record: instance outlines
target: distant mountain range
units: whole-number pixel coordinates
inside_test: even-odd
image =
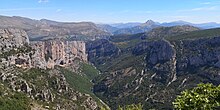
[[[99,38],[103,38],[111,35],[110,34],[110,33],[104,31],[97,27],[96,24],[95,24],[91,22],[58,22],[44,19],[38,20],[31,19],[22,17],[15,16],[11,17],[5,16],[0,16],[0,28],[17,28],[22,29],[26,31],[31,40],[44,40],[48,39],[61,38],[71,40],[91,40]]]
[[[192,23],[184,21],[165,22],[163,23],[155,22],[151,20],[146,21],[148,22],[142,23],[124,23],[108,24],[101,24],[106,26],[103,28],[102,26],[101,28],[108,32],[112,33],[113,34],[135,34],[140,33],[147,32],[153,29],[154,28],[164,26],[162,27],[166,27],[179,26],[188,25],[200,28],[201,29],[208,29],[220,27],[220,24],[213,22],[197,24]],[[107,31],[110,30],[112,31]]]
[[[214,22],[198,24],[194,24],[189,22],[181,21],[177,21],[165,23],[161,23],[150,20],[144,23],[137,23],[139,22],[131,23],[127,23],[105,24],[97,24],[90,22],[60,22],[48,20],[46,19],[36,20],[28,18],[16,16],[11,17],[5,16],[0,16],[0,28],[17,28],[25,30],[30,37],[31,40],[44,40],[58,38],[66,39],[71,40],[91,40],[108,37],[112,35],[129,34],[134,34],[148,32],[155,28],[160,27],[166,27],[179,26],[188,25],[200,28],[201,29],[207,29],[220,27],[220,24]]]
[[[183,21],[173,21],[175,22],[165,23],[161,23],[161,26],[167,26],[165,27],[180,25],[189,25],[201,28],[203,29],[207,29],[220,27],[220,24],[219,24],[215,22],[204,23],[198,24],[194,24],[189,22]]]

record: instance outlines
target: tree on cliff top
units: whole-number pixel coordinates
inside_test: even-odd
[[[173,103],[175,109],[182,110],[192,110],[190,109],[197,110],[203,110],[220,109],[220,84],[219,86],[215,86],[211,84],[199,84],[198,86],[190,90],[186,90],[182,92],[180,96],[177,97]]]

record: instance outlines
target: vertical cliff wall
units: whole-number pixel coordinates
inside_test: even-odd
[[[27,34],[25,31],[18,29],[10,28],[8,29],[0,29],[0,60],[3,64],[7,67],[11,65],[15,65],[21,67],[30,68],[35,67],[44,69],[49,68],[54,68],[54,66],[59,65],[57,66],[69,67],[73,68],[76,71],[79,65],[77,61],[87,62],[87,56],[85,47],[85,43],[81,41],[73,41],[53,40],[42,41],[30,42],[29,41]]]
[[[87,62],[87,55],[85,51],[85,43],[81,41],[67,41],[53,40],[49,40],[47,41],[43,41],[31,42],[31,46],[35,51],[32,57],[32,63],[34,67],[45,68],[55,68],[53,67],[57,65],[62,66],[69,66],[73,65],[75,60],[79,60],[85,62]]]

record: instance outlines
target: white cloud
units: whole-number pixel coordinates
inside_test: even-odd
[[[217,6],[214,6],[210,7],[206,7],[194,8],[190,10],[192,11],[210,11],[217,10]]]
[[[39,0],[38,3],[48,3],[50,1],[48,0]]]
[[[219,5],[220,3],[220,1],[214,1],[212,2],[202,2],[199,4],[204,5]]]
[[[177,10],[177,12],[186,12],[199,11],[218,11],[219,9],[219,7],[217,6],[213,6],[209,7],[201,7],[189,9],[181,10]]]
[[[204,3],[199,3],[203,5],[208,5],[212,3],[210,2],[202,2]]]
[[[62,11],[62,9],[57,9],[56,12],[58,12]]]

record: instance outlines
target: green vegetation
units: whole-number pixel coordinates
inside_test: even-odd
[[[119,106],[118,110],[142,110],[143,106],[140,104],[134,105],[136,104],[130,104],[132,105],[127,105],[123,107],[121,107]]]
[[[171,41],[180,40],[190,40],[197,39],[208,38],[219,37],[220,35],[220,28],[214,28],[216,29],[211,29],[203,30],[195,31],[179,35],[174,36],[170,36],[164,38]]]
[[[110,41],[112,42],[119,47],[119,48],[124,49],[134,46],[138,43],[142,41],[141,38],[141,37],[143,33],[138,33],[140,34],[129,35],[125,34],[121,35],[111,36]]]
[[[97,65],[97,69],[98,68],[103,72],[110,71],[114,71],[123,69],[131,67],[133,67],[138,70],[141,70],[143,67],[142,63],[139,63],[144,61],[144,57],[143,55],[137,56],[134,55],[130,52],[126,52],[128,53],[123,53],[118,57],[110,60],[106,62],[104,63],[106,64],[101,65]]]
[[[21,53],[27,53],[31,51],[33,49],[31,47],[26,44],[25,43],[24,47],[22,47],[15,49],[9,50],[11,51],[3,52],[4,53],[0,54],[0,58],[7,58],[9,56],[15,55]]]
[[[61,68],[61,70],[65,77],[67,81],[70,85],[71,87],[75,89],[80,91],[81,92],[89,94],[93,93],[92,92],[91,90],[93,85],[90,81],[86,76],[82,74],[83,75],[75,73],[74,73],[71,71],[67,69]]]
[[[102,107],[107,108],[106,105],[99,101],[101,100],[92,92],[93,85],[94,84],[90,81],[97,76],[99,72],[91,65],[84,63],[82,63],[81,66],[82,73],[78,73],[78,74],[73,72],[70,70],[64,68],[60,68],[62,73],[63,73],[69,85],[76,90],[80,91],[79,92],[88,94],[95,99],[99,106],[104,106]]]
[[[130,104],[132,105],[128,105],[121,107],[120,105],[117,110],[142,110],[143,108],[144,107],[140,104]],[[108,109],[101,107],[101,110],[108,110]]]
[[[206,110],[217,109],[217,106],[219,110],[220,102],[220,85],[218,86],[217,87],[211,84],[199,84],[198,87],[196,87],[191,90],[186,90],[182,92],[180,96],[178,96],[173,104],[175,109],[184,110],[192,110],[190,109],[199,110]]]
[[[66,78],[68,83],[69,83],[71,87],[75,89],[81,91],[79,92],[86,93],[91,95],[95,95],[92,92],[93,83],[90,81],[93,80],[97,75],[98,77],[99,71],[96,69],[91,65],[85,63],[81,63],[81,68],[80,66],[81,73],[75,73],[70,70],[64,68],[60,68],[62,72]]]
[[[82,73],[83,73],[91,80],[92,80],[99,75],[99,71],[93,66],[89,64],[85,63],[81,63],[81,67]]]
[[[6,88],[0,87],[0,110],[30,110],[30,100],[25,94],[16,92],[12,93],[6,90],[4,89]],[[6,93],[7,91],[7,95]]]

